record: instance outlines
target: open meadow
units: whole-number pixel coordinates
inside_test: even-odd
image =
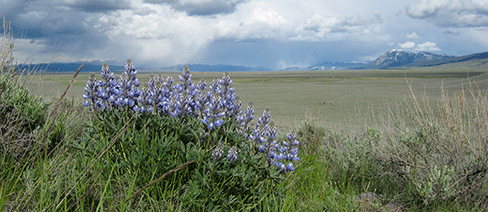
[[[256,107],[257,112],[261,113],[266,107],[271,110],[272,118],[276,123],[281,134],[300,127],[306,122],[313,122],[319,126],[334,127],[340,130],[351,129],[346,125],[364,126],[370,124],[380,124],[372,122],[373,114],[385,115],[387,110],[395,110],[397,106],[405,106],[404,102],[409,100],[409,84],[417,98],[425,96],[435,105],[440,98],[443,90],[447,92],[460,92],[464,89],[471,87],[476,83],[481,91],[486,91],[488,87],[488,70],[452,69],[425,69],[401,70],[354,70],[332,71],[284,71],[262,72],[230,72],[236,92],[245,107],[251,100]],[[56,98],[60,96],[73,77],[69,74],[46,74],[33,76],[30,87],[46,99]],[[77,80],[67,94],[67,98],[81,104],[84,86],[90,75],[85,73],[79,75]],[[194,84],[203,78],[209,83],[216,77],[221,78],[223,73],[219,72],[192,72]],[[140,71],[139,78],[143,87],[151,75],[173,76],[176,80],[180,72],[163,72],[147,73]]]
[[[169,112],[141,113],[143,105],[151,105],[143,99],[136,99],[139,105],[131,106],[130,90],[119,95],[127,95],[126,103],[114,102],[105,107],[98,99],[105,95],[94,87],[109,88],[111,81],[97,81],[86,74],[79,74],[74,82],[71,74],[41,74],[15,75],[10,71],[3,72],[0,79],[2,150],[0,201],[0,210],[99,211],[199,211],[203,210],[254,211],[479,211],[487,209],[488,183],[488,99],[488,70],[476,69],[423,68],[404,70],[296,71],[255,72],[233,72],[229,74],[192,72],[194,85],[204,77],[210,87],[215,76],[220,82],[211,87],[203,108],[207,110],[194,114],[180,112],[181,102],[189,101],[187,97],[198,91],[188,86],[189,72],[138,73],[142,88],[154,75],[171,76],[175,79],[172,96],[168,97]],[[233,97],[229,91],[229,78],[242,102],[242,114],[234,117],[232,110],[219,108],[219,99]],[[124,79],[135,83],[133,76],[129,70]],[[270,108],[273,123],[269,122],[269,114],[265,108]],[[246,106],[249,101],[254,102],[255,108]],[[102,79],[99,73],[95,73],[98,80]],[[83,91],[88,79],[88,89]]]

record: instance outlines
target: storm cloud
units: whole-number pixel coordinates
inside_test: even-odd
[[[164,4],[171,5],[175,10],[187,12],[186,13],[191,16],[195,15],[198,16],[207,16],[219,14],[227,14],[232,13],[236,10],[236,6],[247,1],[248,0],[144,0],[145,3]]]
[[[53,58],[53,62],[87,61],[117,61],[122,64],[128,58],[145,67],[159,67],[183,63],[230,64],[235,65],[264,66],[272,69],[290,66],[306,66],[327,60],[349,61],[354,60],[371,60],[389,50],[400,45],[413,51],[420,50],[436,51],[451,54],[465,54],[488,49],[487,10],[486,3],[474,0],[466,1],[445,0],[433,1],[424,0],[378,1],[350,0],[346,1],[240,0],[96,0],[92,1],[76,0],[1,0],[0,13],[11,23],[19,61],[48,62]]]
[[[422,0],[416,3],[409,3],[405,9],[407,15],[415,19],[426,19],[442,27],[484,27],[488,26],[488,1],[480,0]]]

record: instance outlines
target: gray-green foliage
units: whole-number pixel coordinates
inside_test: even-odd
[[[25,150],[33,147],[29,144],[35,140],[36,131],[44,125],[46,119],[48,106],[40,97],[37,97],[24,87],[23,81],[16,75],[18,71],[17,66],[13,60],[13,43],[9,39],[4,37],[2,41],[3,49],[0,55],[0,134],[3,138],[0,140],[1,146],[0,152],[6,153],[9,152],[15,155],[21,154]]]
[[[410,124],[397,124],[395,128],[368,127],[361,133],[338,133],[333,131],[327,132],[323,140],[323,159],[331,166],[331,172],[338,182],[345,180],[363,188],[371,189],[384,195],[412,205],[412,208],[421,208],[429,210],[435,208],[439,205],[454,204],[468,205],[472,208],[487,207],[482,205],[486,199],[488,152],[486,140],[488,107],[486,95],[480,91],[472,92],[467,88],[467,95],[462,93],[449,96],[447,92],[443,93],[437,107],[433,107],[424,99],[424,105],[419,104],[412,94],[411,102],[407,102],[407,113],[403,115]],[[389,115],[395,119],[390,123],[397,123],[403,121],[399,116]],[[416,130],[410,131],[406,126],[412,127]]]
[[[8,74],[3,74],[0,78],[0,96],[1,106],[0,117],[18,117],[22,128],[29,132],[31,132],[40,126],[44,124],[47,113],[47,109],[48,105],[40,97],[36,97],[32,94],[29,91],[19,84],[17,82],[12,75]]]

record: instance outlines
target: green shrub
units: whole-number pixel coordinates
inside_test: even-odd
[[[114,170],[102,179],[109,179],[113,174],[116,178],[133,179],[134,186],[141,189],[117,200],[120,204],[148,199],[157,203],[151,207],[190,210],[245,210],[258,209],[263,205],[278,205],[281,201],[281,194],[278,184],[284,179],[281,175],[295,169],[292,162],[298,160],[298,142],[294,133],[287,134],[288,141],[276,142],[277,131],[270,119],[270,113],[267,109],[258,120],[256,128],[252,130],[249,126],[254,116],[254,108],[251,103],[243,112],[229,76],[226,72],[221,79],[214,79],[207,92],[204,79],[197,84],[192,84],[190,71],[186,66],[179,78],[182,83],[174,85],[171,77],[164,79],[160,76],[152,77],[145,88],[139,89],[139,82],[136,77],[137,72],[129,59],[126,66],[126,71],[117,81],[105,64],[102,69],[102,81],[98,81],[92,74],[85,88],[84,103],[93,113],[90,125],[85,129],[81,138],[73,144],[80,156],[95,159],[94,167],[87,170],[92,176],[103,170]],[[85,206],[100,204],[88,201]],[[97,196],[102,194],[92,193]]]

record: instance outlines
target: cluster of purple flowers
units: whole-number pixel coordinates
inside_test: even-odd
[[[141,90],[138,90],[140,83],[136,76],[137,72],[130,59],[126,62],[124,75],[123,73],[118,80],[115,79],[114,74],[110,72],[108,65],[105,62],[102,67],[101,75],[103,80],[97,80],[94,74],[92,74],[86,84],[84,90],[86,93],[82,96],[85,100],[83,103],[84,106],[90,106],[96,111],[121,107],[134,107],[136,103],[136,99],[140,96]]]
[[[201,122],[210,131],[220,127],[227,121],[234,121],[237,132],[245,137],[255,141],[260,151],[266,154],[269,163],[277,166],[285,172],[294,170],[292,161],[298,161],[298,142],[294,133],[287,134],[288,142],[283,141],[281,146],[276,140],[277,134],[276,128],[270,120],[270,113],[267,108],[259,119],[254,130],[250,130],[248,125],[254,118],[255,109],[252,101],[243,112],[240,99],[236,94],[229,73],[224,73],[221,78],[215,78],[209,86],[203,78],[196,84],[192,84],[192,74],[186,65],[179,77],[180,83],[174,83],[174,77],[151,76],[146,86],[140,90],[140,83],[137,77],[137,71],[129,58],[126,63],[124,72],[117,80],[105,62],[101,71],[102,80],[97,80],[94,74],[91,74],[86,84],[83,105],[89,107],[95,111],[126,109],[132,110],[136,112],[163,115],[167,115],[178,118],[192,116],[198,118]],[[227,157],[230,162],[236,161],[238,157],[238,148],[234,145],[228,152]],[[212,153],[214,159],[220,159],[223,154],[223,147],[220,143]]]
[[[284,172],[292,171],[295,169],[292,161],[299,161],[298,152],[298,146],[300,142],[296,140],[297,136],[295,132],[293,131],[287,134],[288,142],[284,140],[281,144],[276,140],[277,136],[277,130],[274,123],[270,119],[271,114],[269,110],[266,109],[256,123],[256,127],[253,131],[249,138],[255,142],[258,146],[259,151],[264,153],[266,155],[268,163],[274,165],[278,167]]]
[[[228,73],[225,73],[221,79],[216,78],[208,90],[207,82],[203,79],[196,85],[192,83],[192,75],[187,65],[183,70],[182,74],[178,76],[181,83],[175,83],[172,77],[163,78],[162,76],[151,76],[146,87],[139,89],[140,83],[137,77],[137,72],[131,60],[128,60],[125,67],[125,71],[117,80],[106,63],[102,67],[102,80],[97,80],[94,74],[91,75],[84,89],[86,93],[83,96],[84,100],[83,105],[90,106],[94,111],[106,110],[110,110],[118,108],[129,108],[137,112],[146,113],[159,113],[175,117],[190,116],[201,117],[202,122],[211,130],[222,125],[225,117],[236,117],[241,113],[240,108],[241,102],[235,95],[235,89],[231,86],[232,82]]]

